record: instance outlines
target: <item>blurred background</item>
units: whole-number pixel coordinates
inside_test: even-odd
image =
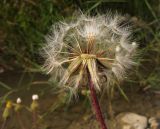
[[[144,91],[150,89],[156,94],[160,94],[160,25],[160,0],[0,0],[0,108],[6,100],[10,98],[14,99],[18,96],[23,96],[27,103],[27,97],[29,96],[34,93],[38,93],[42,96],[48,93],[56,94],[56,88],[48,81],[49,77],[42,73],[41,68],[44,61],[40,56],[39,51],[42,47],[44,43],[44,37],[49,31],[51,25],[58,21],[69,20],[77,10],[81,10],[83,12],[87,14],[95,15],[97,12],[101,14],[105,14],[109,10],[118,12],[124,14],[132,20],[134,29],[134,33],[133,34],[139,45],[140,58],[138,61],[138,66],[130,73],[130,78],[125,81],[124,91],[128,89],[128,87],[135,92],[135,88],[136,89]],[[27,96],[23,95],[27,92]]]
[[[85,13],[89,13],[94,15],[97,12],[104,14],[109,10],[117,11],[117,12],[128,15],[133,18],[136,26],[135,33],[138,33],[138,40],[142,48],[152,46],[156,46],[152,48],[149,48],[154,50],[158,48],[157,47],[159,40],[159,30],[160,4],[160,0],[83,0],[23,0],[1,0],[0,3],[0,50],[1,54],[0,59],[0,67],[1,71],[12,70],[16,69],[32,71],[33,70],[38,70],[39,66],[42,62],[39,55],[39,50],[44,42],[44,37],[50,29],[51,25],[57,22],[65,19],[69,19],[76,10],[81,10]],[[152,56],[152,58],[156,56]]]

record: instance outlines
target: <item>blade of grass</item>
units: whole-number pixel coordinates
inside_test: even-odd
[[[6,89],[8,90],[12,90],[12,88],[6,84],[0,81],[0,86],[1,86]]]
[[[129,102],[129,100],[127,96],[123,90],[118,84],[117,86],[118,88],[123,97]]]
[[[158,20],[158,18],[155,13],[148,1],[149,0],[145,0],[145,2],[148,8],[152,14],[155,19]]]
[[[101,4],[103,0],[100,0],[96,3],[90,8],[85,12],[88,13],[94,9]]]

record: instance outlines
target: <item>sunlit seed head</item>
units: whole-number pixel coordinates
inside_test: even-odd
[[[96,90],[100,90],[102,88],[104,80],[105,79],[108,85],[115,81],[121,81],[126,75],[126,70],[130,68],[134,63],[133,59],[136,51],[136,43],[131,41],[131,32],[129,28],[127,23],[123,21],[124,16],[109,13],[107,16],[102,15],[98,15],[93,17],[82,14],[82,16],[78,16],[75,21],[75,19],[69,23],[61,22],[55,25],[54,24],[50,34],[46,38],[47,43],[42,54],[46,60],[44,66],[47,73],[52,73],[52,76],[57,77],[55,79],[60,81],[60,86],[71,87],[78,89],[83,85],[87,85],[86,78],[90,75],[94,84]]]
[[[32,96],[32,100],[38,100],[39,98],[40,97],[36,94],[35,94],[33,95]]]
[[[21,98],[17,98],[16,103],[19,104],[22,102]]]

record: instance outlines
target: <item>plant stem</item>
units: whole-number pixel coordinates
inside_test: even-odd
[[[105,123],[105,121],[102,114],[98,100],[96,95],[96,91],[95,91],[93,83],[91,78],[89,75],[89,87],[91,94],[90,93],[91,97],[92,105],[95,111],[96,115],[97,121],[99,121],[101,129],[107,129],[107,127]]]
[[[33,127],[34,129],[38,129],[37,126],[37,115],[36,111],[33,111]]]
[[[26,129],[23,124],[21,120],[19,112],[17,110],[17,118],[20,125],[22,129]]]
[[[1,125],[1,129],[4,129],[7,122],[6,118],[3,122],[2,127]]]

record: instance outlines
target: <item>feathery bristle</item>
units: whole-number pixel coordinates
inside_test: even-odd
[[[122,81],[126,74],[126,70],[131,68],[132,65],[135,65],[133,58],[135,54],[137,46],[135,42],[130,40],[131,34],[130,28],[124,20],[125,17],[117,14],[113,15],[111,13],[106,16],[104,15],[100,15],[92,17],[90,16],[86,16],[83,14],[78,18],[70,23],[62,22],[55,24],[52,28],[50,34],[46,36],[46,40],[47,44],[44,48],[44,53],[42,54],[46,60],[44,65],[44,69],[49,73],[51,73],[56,77],[60,79],[60,85],[66,86],[73,87],[77,89],[82,86],[82,82],[87,81],[87,74],[89,74],[93,81],[96,90],[100,91],[102,87],[101,79],[105,76],[108,86],[112,80]]]

